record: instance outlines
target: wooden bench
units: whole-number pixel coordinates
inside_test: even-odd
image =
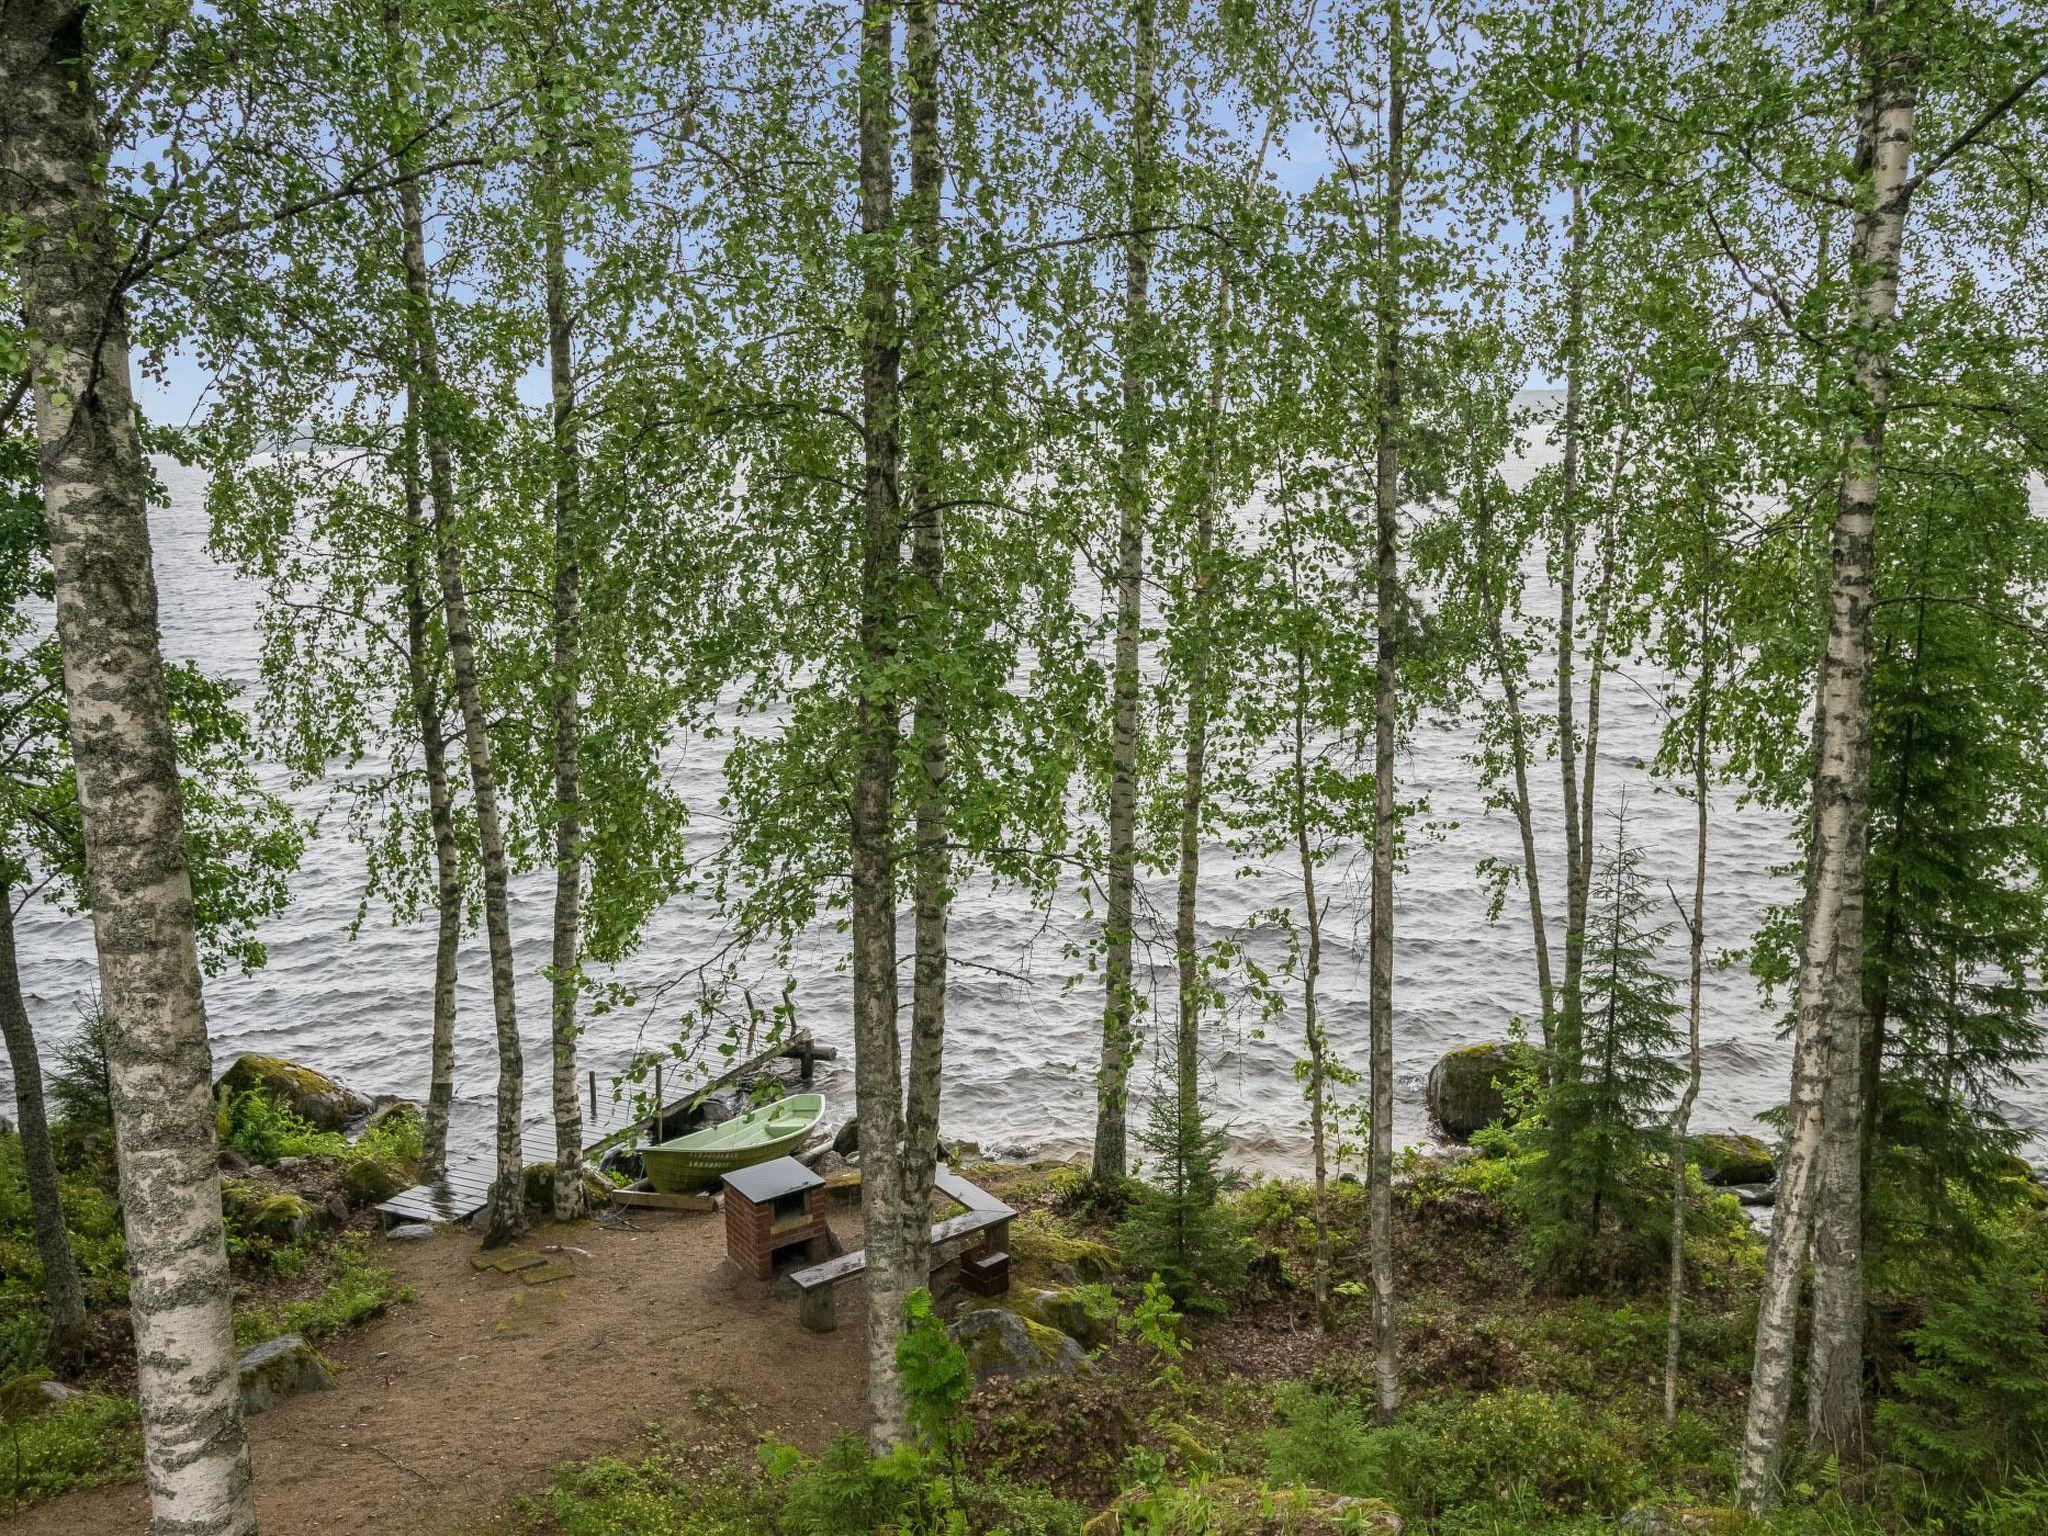
[[[927,1273],[971,1249],[986,1258],[1007,1252],[1009,1224],[1016,1214],[1015,1210],[942,1166],[935,1172],[934,1187],[964,1211],[933,1224],[930,1234],[930,1257]],[[790,1277],[800,1293],[800,1320],[805,1328],[818,1334],[834,1331],[837,1325],[837,1289],[840,1283],[865,1273],[866,1257],[864,1248],[798,1271]]]

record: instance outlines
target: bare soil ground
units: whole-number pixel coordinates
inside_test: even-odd
[[[840,1330],[820,1337],[800,1328],[795,1299],[774,1296],[725,1266],[720,1216],[635,1211],[624,1225],[584,1222],[538,1229],[526,1246],[573,1266],[574,1276],[530,1287],[513,1274],[474,1271],[475,1238],[447,1228],[429,1242],[384,1245],[382,1254],[419,1298],[327,1349],[341,1369],[336,1390],[295,1397],[249,1422],[259,1514],[265,1532],[435,1535],[485,1521],[517,1494],[539,1490],[555,1462],[626,1450],[649,1426],[664,1425],[686,1436],[697,1422],[708,1443],[730,1447],[735,1414],[764,1432],[816,1450],[842,1428],[860,1426],[864,1332],[859,1304],[842,1304]],[[146,1495],[132,1486],[80,1492],[41,1504],[0,1525],[28,1536],[141,1536],[149,1530]],[[848,1247],[859,1245],[857,1210],[839,1205],[830,1220]]]

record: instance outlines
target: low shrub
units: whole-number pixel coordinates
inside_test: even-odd
[[[221,1143],[253,1163],[272,1164],[282,1157],[318,1155],[341,1157],[351,1149],[345,1136],[337,1132],[321,1132],[290,1108],[256,1088],[223,1096],[216,1111],[218,1135]]]
[[[1319,1487],[1341,1495],[1368,1496],[1387,1486],[1386,1470],[1379,1461],[1386,1444],[1376,1440],[1361,1411],[1348,1399],[1298,1383],[1288,1383],[1279,1389],[1275,1405],[1281,1425],[1268,1434],[1267,1477],[1272,1484]]]
[[[330,1338],[412,1297],[414,1292],[396,1282],[394,1271],[371,1256],[363,1238],[350,1235],[330,1249],[324,1282],[315,1296],[270,1307],[258,1307],[237,1314],[235,1324],[237,1344],[244,1347],[289,1333],[297,1333],[313,1341]]]
[[[1894,1381],[1895,1398],[1879,1404],[1876,1416],[1894,1454],[1926,1478],[1938,1493],[1965,1498],[2013,1479],[2048,1472],[2048,1322],[2031,1267],[2013,1258],[1989,1265],[1931,1303],[1925,1321],[1907,1337],[1914,1363]]]
[[[11,1513],[24,1505],[77,1488],[132,1480],[140,1475],[142,1450],[138,1411],[129,1398],[85,1393],[72,1396],[41,1411],[8,1416],[0,1431],[8,1442],[0,1452],[0,1499]]]

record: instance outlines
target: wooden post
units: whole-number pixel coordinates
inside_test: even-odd
[[[591,1129],[595,1131],[598,1112],[597,1081],[597,1075],[594,1069],[588,1072],[590,1107]]]
[[[652,1131],[650,1139],[654,1142],[660,1142],[665,1136],[665,1103],[663,1091],[663,1064],[658,1058],[654,1065],[654,1107],[651,1119]]]
[[[800,1321],[803,1327],[814,1333],[828,1333],[836,1330],[836,1283],[826,1282],[803,1292],[800,1304]]]

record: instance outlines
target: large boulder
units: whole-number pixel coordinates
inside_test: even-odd
[[[241,1356],[238,1367],[242,1408],[245,1415],[261,1413],[281,1401],[304,1392],[331,1390],[336,1383],[319,1353],[298,1334],[289,1334],[254,1347]]]
[[[1394,1510],[1382,1501],[1345,1496],[1306,1486],[1270,1487],[1236,1478],[1220,1478],[1167,1491],[1167,1498],[1175,1507],[1159,1512],[1157,1492],[1141,1487],[1130,1490],[1085,1525],[1081,1536],[1130,1536],[1159,1529],[1200,1530],[1207,1536],[1399,1536],[1403,1524]],[[1168,1526],[1157,1523],[1161,1513],[1167,1516]]]
[[[859,1150],[859,1123],[857,1118],[849,1118],[839,1129],[832,1142],[832,1150],[844,1158],[853,1157]]]
[[[1505,1095],[1517,1067],[1515,1047],[1501,1042],[1486,1042],[1452,1049],[1439,1059],[1428,1076],[1426,1097],[1429,1113],[1443,1135],[1455,1141],[1464,1141],[1489,1124],[1509,1118]]]
[[[1039,1220],[1018,1220],[1011,1228],[1008,1251],[1016,1268],[1032,1281],[1060,1288],[1111,1280],[1120,1267],[1117,1250],[1101,1242],[1067,1236]]]
[[[1118,1311],[1114,1295],[1105,1284],[1087,1284],[1061,1289],[1039,1291],[1030,1301],[1029,1312],[1036,1320],[1072,1338],[1090,1352],[1109,1342],[1115,1335]]]
[[[285,1106],[316,1129],[338,1132],[370,1111],[370,1101],[317,1070],[280,1057],[246,1053],[236,1059],[216,1085],[216,1093],[234,1095],[259,1090],[275,1103]]]
[[[1619,1530],[1629,1536],[1733,1536],[1750,1528],[1752,1520],[1740,1510],[1726,1506],[1673,1505],[1669,1506],[1640,1506],[1628,1513],[1620,1523]]]
[[[416,1101],[394,1095],[380,1095],[373,1100],[362,1130],[364,1135],[379,1131],[395,1134],[408,1134],[415,1137],[422,1133],[424,1122],[424,1111]]]
[[[962,1312],[948,1328],[949,1335],[962,1347],[978,1385],[1000,1375],[1020,1380],[1044,1376],[1068,1376],[1086,1366],[1086,1353],[1073,1338],[1002,1308],[988,1307]]]
[[[1688,1137],[1686,1157],[1700,1168],[1703,1181],[1710,1186],[1758,1186],[1770,1184],[1777,1174],[1772,1148],[1756,1136],[1730,1131],[1719,1131]]]
[[[325,1223],[325,1207],[317,1206],[298,1193],[263,1181],[227,1179],[221,1183],[223,1217],[230,1231],[242,1239],[263,1247],[283,1247],[299,1240]]]
[[[414,1183],[414,1171],[394,1159],[367,1156],[353,1158],[341,1169],[342,1194],[350,1205],[357,1207],[375,1205],[390,1199]]]

